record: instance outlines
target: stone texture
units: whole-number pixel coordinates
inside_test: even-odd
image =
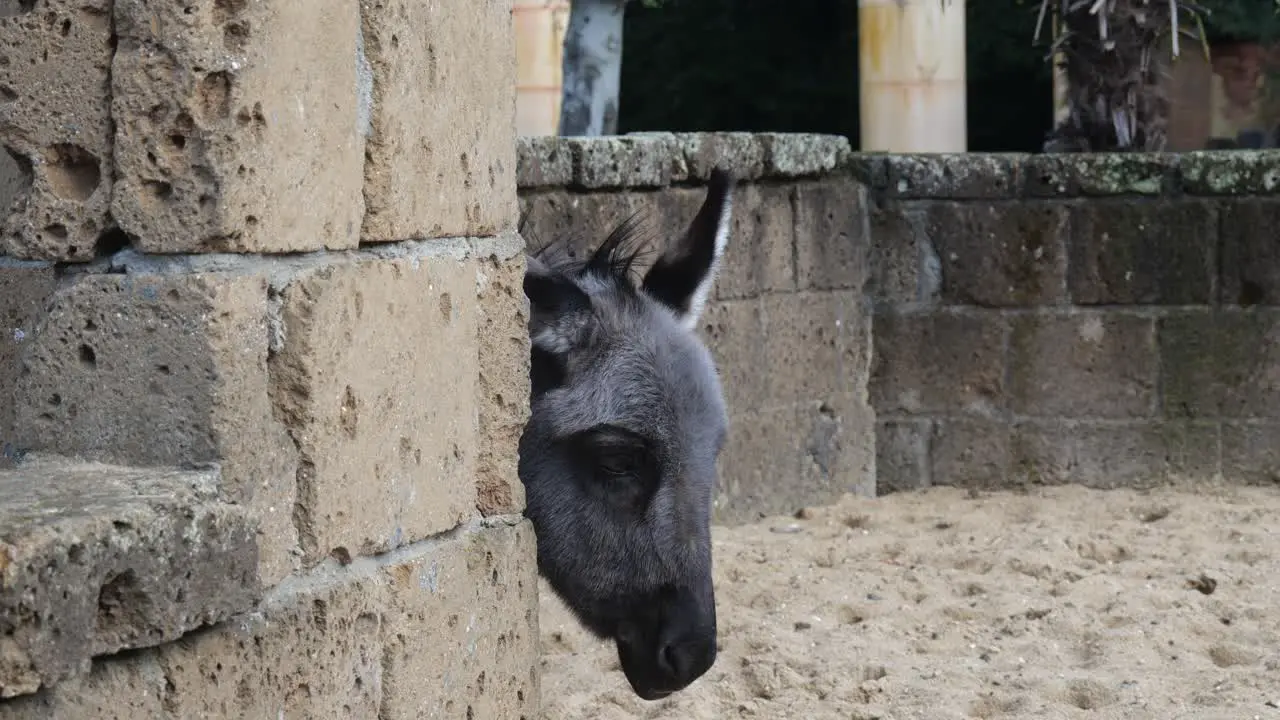
[[[1006,402],[1004,351],[1008,329],[1006,319],[996,313],[941,311],[914,313],[878,313],[874,318],[873,363],[869,388],[873,407],[882,415],[933,413],[959,413],[986,417],[1001,411]]]
[[[514,255],[494,253],[479,260],[478,289],[479,315],[479,433],[477,465],[477,506],[483,515],[521,513],[526,497],[517,473],[518,443],[529,414],[529,373],[528,302],[523,292],[524,255],[518,251],[519,237],[512,237],[511,249],[517,251]]]
[[[1222,474],[1228,482],[1242,482],[1250,484],[1275,486],[1280,485],[1280,446],[1276,441],[1280,436],[1280,423],[1270,422],[1253,422],[1249,423],[1227,422],[1222,426]]]
[[[799,422],[797,408],[790,407],[734,414],[731,419],[728,440],[719,460],[719,486],[713,505],[713,522],[717,524],[735,524],[753,522],[770,514],[785,513],[813,503],[796,481],[801,476],[802,439],[796,429]]]
[[[868,206],[870,244],[867,262],[868,266],[867,293],[877,305],[887,307],[934,303],[939,299],[941,280],[941,268],[939,260],[928,238],[926,227],[927,212],[919,209],[908,209],[904,204],[886,204],[876,207]]]
[[[64,284],[52,297],[42,329],[22,352],[23,369],[14,392],[16,447],[125,465],[160,466],[221,462],[220,492],[225,500],[251,505],[260,525],[264,580],[270,585],[293,569],[294,531],[290,516],[295,500],[296,451],[283,426],[275,420],[268,396],[268,281],[263,275],[224,273],[84,275]]]
[[[15,444],[15,387],[22,364],[22,353],[35,339],[42,324],[46,304],[53,295],[57,284],[57,275],[53,266],[34,263],[15,263],[8,265],[0,265],[0,467],[4,467],[20,449]]]
[[[866,208],[867,200],[865,187],[848,177],[838,177],[823,180],[799,183],[793,188],[796,280],[798,286],[807,289],[850,289],[862,292],[867,280],[870,233]]]
[[[937,420],[934,424],[929,448],[930,474],[933,485],[944,485],[982,489],[1007,488],[1010,465],[1010,425],[1003,421],[973,418]]]
[[[377,717],[389,720],[430,717],[535,718],[540,705],[539,648],[535,538],[530,524],[522,519],[515,525],[500,525],[461,536],[432,553],[392,562],[382,572],[389,596],[384,632],[385,653],[382,668],[383,701]]]
[[[960,153],[938,153],[934,154],[898,154],[887,156],[888,164],[887,188],[891,196],[901,198],[960,199],[998,199],[1012,197],[1016,192],[1019,166],[1023,156],[1012,154]]]
[[[876,459],[876,494],[881,495],[922,489],[931,486],[929,458],[930,436],[932,432],[932,420],[922,418],[883,420],[877,422],[875,439]]]
[[[1204,418],[1217,417],[1280,417],[1280,309],[1260,309],[1254,310],[1185,311],[1161,319],[1158,327],[1163,389],[1163,412],[1170,417]]]
[[[395,241],[413,237],[488,236],[513,228],[516,219],[515,54],[510,0],[447,0],[430,4],[408,0],[376,0],[360,6],[365,47],[372,78],[371,131],[365,151],[364,182],[365,215],[362,240],[373,242]],[[337,84],[350,95],[351,84]]]
[[[765,175],[770,177],[791,178],[824,175],[841,167],[848,159],[851,153],[849,141],[844,136],[797,133],[762,133],[758,136],[764,152]]]
[[[92,656],[169,642],[200,626],[248,609],[258,600],[256,528],[242,508],[217,502],[217,473],[140,470],[39,459],[0,473],[0,699],[34,692],[80,670]]]
[[[1276,228],[1280,227],[1280,201],[1247,199],[1222,205],[1220,228],[1222,253],[1219,286],[1219,302],[1244,306],[1262,305],[1280,306],[1280,244],[1276,240]]]
[[[708,304],[701,319],[701,336],[715,360],[727,406],[731,414],[763,409],[769,401],[764,388],[769,379],[766,369],[771,354],[765,331],[764,312],[761,300],[718,300]]]
[[[271,361],[271,398],[300,452],[296,520],[306,563],[312,564],[330,553],[366,554],[382,552],[453,527],[475,510],[478,442],[478,337],[477,262],[442,255],[358,260],[306,270],[279,291],[283,342]]]
[[[1131,418],[1152,416],[1155,412],[1159,367],[1155,338],[1155,323],[1152,318],[1126,314],[1098,312],[1073,312],[1064,314],[1028,314],[1012,318],[1008,377],[1009,409],[1020,416],[1080,418]]]
[[[364,210],[362,196],[365,124],[359,104],[367,101],[369,78],[358,75],[359,6],[353,3],[319,0],[304,5],[278,0],[186,4],[157,0],[116,0],[113,25],[119,41],[111,67],[113,117],[115,124],[113,215],[141,249],[156,252],[280,252],[356,246]]]
[[[755,382],[756,391],[762,394],[764,407],[776,407],[810,401],[827,401],[838,395],[860,392],[865,386],[870,364],[871,347],[868,315],[860,293],[840,291],[820,293],[811,292],[771,295],[763,298],[764,334],[768,348],[764,365],[751,370],[760,379]]]
[[[1275,193],[1280,187],[1280,152],[1271,149],[1256,151],[1200,151],[1180,154],[1180,172],[1183,189],[1189,193],[1203,195],[1246,195]]]
[[[585,137],[565,138],[574,158],[573,188],[580,189],[657,188],[670,184],[673,174],[682,175],[682,159],[673,135],[664,133],[617,136]]]
[[[714,133],[676,133],[675,137],[683,153],[689,180],[707,180],[712,170],[719,166],[729,169],[740,180],[747,181],[760,178],[765,173],[765,150],[757,134],[745,132],[718,132]]]
[[[1050,153],[1025,156],[1021,171],[1025,192],[1032,197],[1055,197],[1140,195],[1145,196],[1159,195],[1173,186],[1177,167],[1177,155],[1164,153],[1114,153]]]
[[[1065,302],[1064,278],[1066,271],[1064,247],[1068,215],[1059,205],[1015,203],[933,203],[928,208],[927,232],[941,269],[941,301],[948,304],[1005,307],[1059,304]]]
[[[1199,200],[1147,202],[1093,202],[1074,207],[1068,253],[1070,268],[1068,286],[1074,303],[1086,305],[1142,304],[1159,305],[1209,304],[1215,276],[1216,216],[1212,206]]]
[[[713,292],[718,299],[731,299],[757,297],[764,293],[793,290],[796,286],[795,252],[798,227],[790,189],[783,187],[744,184],[737,186],[729,240]],[[705,198],[706,189],[669,191],[663,195],[678,195],[686,199],[678,213],[686,227],[693,219]]]
[[[0,65],[0,212],[5,217],[0,232],[0,255],[68,261],[89,261],[102,241],[110,245],[112,224],[108,214],[112,192],[111,62],[113,46],[112,3],[107,0],[47,0],[42,3],[19,3],[14,15],[0,18],[0,50],[6,61]]]
[[[1212,423],[1157,422],[1143,421],[1120,423],[1066,423],[1059,421],[1037,421],[1017,424],[1011,442],[1012,481],[1030,484],[1056,484],[1073,483],[1095,488],[1140,488],[1171,482],[1202,482],[1214,479],[1219,472],[1219,428]]]
[[[547,187],[565,187],[573,181],[573,156],[571,148],[557,136],[521,136],[517,138],[516,153],[517,163],[516,182],[521,191]]]
[[[798,407],[796,430],[800,433],[802,454],[800,480],[802,494],[797,499],[823,503],[835,502],[843,492],[866,497],[875,497],[876,486],[875,417],[863,393],[856,392],[835,397],[828,400],[803,403]]]

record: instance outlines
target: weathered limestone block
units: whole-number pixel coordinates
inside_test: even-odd
[[[928,476],[932,485],[985,489],[1007,488],[1010,465],[1010,425],[1002,420],[972,417],[933,420],[928,441]]]
[[[110,107],[112,41],[111,2],[104,0],[46,0],[14,3],[9,17],[0,17],[0,157],[0,216],[4,217],[0,241],[0,253],[30,259],[81,261],[93,258],[98,241],[111,244],[109,209],[112,190],[112,125]]]
[[[1128,313],[1083,311],[1052,315],[1032,314],[1012,317],[1008,379],[1009,407],[1015,414],[1034,417],[1113,418],[1149,417],[1155,415],[1159,367],[1153,318]]]
[[[168,644],[141,653],[96,659],[90,674],[0,706],[0,720],[101,720],[167,720],[171,718],[304,718],[315,719],[457,717],[494,718],[533,717],[539,705],[537,589],[533,533],[527,521],[507,517],[516,525],[472,526],[453,536],[401,549],[381,558],[359,558],[346,567],[334,560],[277,588],[254,610]]]
[[[1180,311],[1160,319],[1158,329],[1164,415],[1177,418],[1280,418],[1280,309],[1269,308]]]
[[[864,394],[871,358],[869,318],[866,314],[860,293],[849,291],[807,292],[762,297],[765,335],[769,348],[766,364],[748,369],[756,378],[755,391],[763,395],[765,407],[777,407],[813,401],[822,402],[843,394]]]
[[[799,237],[791,188],[743,183],[736,188],[729,240],[713,292],[720,299],[753,298],[769,292],[794,290],[797,285],[796,253],[798,244],[821,243],[824,238]],[[666,191],[662,195],[684,201],[663,213],[672,215],[682,223],[677,231],[682,233],[695,216],[706,196],[706,189],[674,189]],[[672,243],[677,237],[663,238]]]
[[[275,420],[268,394],[268,279],[260,275],[227,273],[83,274],[55,293],[33,339],[21,349],[22,370],[14,393],[15,445],[19,450],[35,450],[133,466],[175,466],[192,463],[221,462],[221,494],[226,501],[251,504],[263,532],[263,575],[268,585],[291,571],[294,561],[289,550],[296,546],[291,516],[295,501],[296,450],[283,425]]]
[[[834,177],[796,184],[791,192],[795,211],[794,230],[796,283],[802,288],[824,290],[835,289],[851,289],[861,292],[867,282],[870,241],[866,188],[849,177]],[[742,242],[747,238],[736,236]],[[749,205],[741,209],[748,211]]]
[[[935,413],[991,416],[1004,408],[1006,400],[1004,349],[1008,330],[1007,320],[996,312],[940,312],[880,313],[874,317],[873,364],[868,390],[877,413],[883,416]]]
[[[477,472],[477,507],[483,515],[520,513],[524,509],[525,492],[517,471],[519,439],[529,416],[530,381],[529,376],[528,302],[523,290],[525,260],[520,238],[512,236],[505,245],[506,250],[480,258],[477,278],[479,298],[479,441]]]
[[[0,265],[0,467],[4,467],[18,450],[14,443],[14,429],[15,413],[14,392],[21,365],[21,351],[34,341],[48,300],[53,296],[57,283],[56,271],[52,265],[32,262],[21,262]]]
[[[297,519],[305,564],[313,564],[332,552],[338,557],[382,552],[454,527],[475,511],[478,440],[478,261],[466,257],[466,246],[455,240],[456,252],[381,258],[362,255],[350,262],[323,265],[303,271],[279,290],[282,341],[271,361],[272,399],[299,450]]]
[[[1067,214],[1062,206],[1011,202],[999,203],[948,203],[930,204],[927,217],[927,233],[941,273],[940,299],[947,304],[1000,307],[1061,304],[1066,302],[1065,290]]]
[[[1075,304],[1139,304],[1172,305],[1207,304],[1211,301],[1215,273],[1214,255],[1217,244],[1217,214],[1211,205],[1201,200],[1147,202],[1095,201],[1076,207],[1072,213],[1068,254],[1070,270],[1067,285]]]
[[[1214,480],[1219,472],[1219,427],[1214,423],[1147,421],[1090,423],[1049,420],[1021,422],[1014,427],[1009,446],[1012,481],[1022,484],[1055,484],[1076,483],[1093,488],[1139,488],[1171,482],[1202,482]]]
[[[35,692],[81,669],[94,656],[171,641],[196,628],[249,609],[259,598],[257,537],[254,525],[244,509],[217,501],[217,471],[187,472],[130,469],[41,458],[0,473],[0,698]]]
[[[368,211],[364,218],[363,239],[372,243],[414,238],[456,236],[490,236],[512,228],[516,221],[515,57],[510,0],[447,0],[431,3],[408,0],[377,0],[362,4],[363,34],[372,82],[371,128],[364,167],[364,197]]]
[[[763,388],[764,375],[770,347],[766,341],[763,306],[759,299],[723,300],[709,303],[702,316],[700,335],[715,360],[728,410],[732,414],[763,409],[767,401]]]
[[[405,720],[428,717],[533,718],[539,707],[540,694],[536,555],[533,528],[525,519],[508,518],[514,525],[498,524],[459,535],[432,552],[388,559],[383,574],[389,596],[384,619],[383,701],[380,719]]]
[[[1219,302],[1244,306],[1263,305],[1280,306],[1280,243],[1276,243],[1276,228],[1280,227],[1280,202],[1275,199],[1243,199],[1222,205],[1220,226],[1222,255],[1220,261]]]
[[[904,419],[878,422],[875,441],[876,455],[876,495],[910,491],[926,488],[932,484],[929,464],[930,436],[932,429],[932,421],[928,419]]]
[[[111,207],[116,219],[143,250],[154,252],[280,252],[356,246],[364,210],[362,193],[369,78],[359,72],[360,4],[327,0],[299,3],[282,0],[205,0],[179,4],[166,0],[119,0],[113,4],[118,45],[112,65],[112,109],[116,124],[115,168],[117,176]]]

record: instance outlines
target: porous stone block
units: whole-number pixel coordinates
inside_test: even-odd
[[[995,312],[937,311],[933,312],[879,313],[874,318],[873,362],[869,387],[872,404],[878,414],[958,413],[985,417],[1001,411],[1005,405],[1005,347],[1008,329],[1007,320]]]
[[[1280,435],[1280,423],[1272,421],[1249,422],[1225,422],[1222,428],[1222,474],[1227,481],[1269,486],[1280,484],[1280,444],[1276,443]]]
[[[757,297],[764,293],[793,290],[796,286],[795,258],[797,234],[796,217],[790,189],[771,185],[741,184],[736,188],[728,242],[714,289],[716,298],[725,299]],[[684,198],[678,207],[663,208],[664,216],[681,219],[683,226],[671,230],[682,234],[697,213],[706,196],[706,189],[691,190],[668,190],[663,195]],[[668,235],[667,242],[674,242],[680,235]]]
[[[1280,418],[1280,327],[1280,308],[1257,308],[1252,310],[1227,309],[1179,312],[1160,319],[1158,326],[1164,414],[1171,417],[1202,418],[1220,417],[1241,418]]]
[[[1058,314],[1031,314],[1012,317],[1008,379],[1009,409],[1017,415],[1039,417],[1096,418],[1131,418],[1153,416],[1156,410],[1159,362],[1155,339],[1155,322],[1152,318],[1117,312],[1083,311]]]
[[[871,360],[870,318],[860,292],[849,291],[806,292],[765,296],[761,301],[767,345],[765,366],[753,370],[760,379],[756,383],[757,392],[763,393],[765,407],[775,407],[797,403],[828,401],[839,395],[861,393],[866,386]]]
[[[1280,171],[1276,170],[1280,162],[1280,152],[1274,149],[1256,150],[1216,150],[1179,153],[1181,183],[1184,190],[1191,194],[1214,196],[1229,195],[1266,195],[1275,193],[1280,187]]]
[[[38,334],[20,350],[22,368],[14,391],[15,447],[133,466],[172,466],[214,462],[221,463],[220,493],[225,500],[250,505],[260,525],[264,581],[269,584],[292,571],[295,540],[291,516],[295,501],[296,448],[275,416],[268,395],[268,279],[261,274],[227,273],[137,273],[81,274],[68,279],[52,296]]]
[[[1097,422],[1029,421],[1016,424],[1010,442],[1011,480],[1023,484],[1078,484],[1094,488],[1143,488],[1173,482],[1195,483],[1213,480],[1219,473],[1219,429],[1215,423],[1148,421]]]
[[[868,276],[869,225],[865,187],[848,176],[837,176],[817,181],[797,183],[791,192],[795,211],[794,230],[796,283],[802,288],[823,290],[844,289],[862,291]]]
[[[1008,203],[945,203],[932,203],[928,208],[927,233],[941,270],[941,301],[948,304],[1005,307],[1061,304],[1066,301],[1064,278],[1066,273],[1065,242],[1068,215],[1062,206],[1048,204]]]
[[[936,154],[895,154],[887,157],[888,167],[887,188],[891,196],[903,198],[954,199],[997,199],[1012,197],[1018,190],[1018,172],[1023,156],[1010,154],[964,153],[940,153]]]
[[[652,133],[620,136],[578,137],[566,139],[574,159],[573,188],[591,190],[611,188],[655,188],[668,186],[674,176],[684,176],[683,157],[673,135],[665,133]]]
[[[278,290],[283,341],[271,361],[272,399],[299,450],[298,495],[295,517],[307,565],[331,553],[357,555],[379,553],[454,527],[475,511],[478,440],[478,308],[477,263],[459,246],[457,257],[444,252],[387,258],[362,255],[353,260],[306,269]]]
[[[0,17],[0,127],[0,214],[4,215],[0,244],[0,255],[77,262],[92,259],[97,245],[113,243],[109,213],[112,191],[111,61],[114,44],[110,0],[47,0],[43,2],[16,2],[7,17]]]
[[[94,663],[87,674],[66,679],[54,687],[36,694],[17,697],[0,703],[0,720],[44,720],[52,717],[61,720],[139,720],[166,717],[164,704],[165,678],[151,651],[130,654],[127,659],[108,659]]]
[[[764,313],[761,301],[757,299],[744,300],[723,300],[709,303],[702,316],[700,333],[715,361],[726,403],[731,414],[762,409],[769,402],[762,390],[768,379],[765,369],[770,355],[765,332]]]
[[[1070,268],[1068,282],[1071,298],[1076,304],[1089,305],[1135,304],[1166,305],[1208,304],[1211,300],[1215,271],[1214,257],[1217,240],[1217,213],[1209,203],[1192,200],[1139,202],[1095,201],[1073,207],[1068,254]]]
[[[429,4],[410,0],[381,0],[360,4],[369,77],[362,74],[361,82],[372,82],[371,123],[363,175],[366,210],[362,239],[369,242],[396,241],[419,237],[490,236],[514,227],[516,221],[515,50],[510,0],[446,0]],[[322,80],[351,94],[351,86],[321,75]]]
[[[123,229],[133,236],[137,247],[150,252],[285,252],[356,246],[365,209],[363,200],[365,141],[369,119],[370,77],[360,66],[360,4],[328,0],[299,3],[281,0],[174,3],[167,0],[119,0],[114,3],[114,26],[118,43],[111,69],[116,175],[111,211]]]
[[[1245,199],[1233,201],[1222,206],[1220,227],[1222,252],[1219,287],[1219,298],[1221,303],[1245,306],[1263,305],[1274,306],[1280,305],[1280,244],[1276,240],[1276,229],[1280,227],[1280,201],[1274,200]]]
[[[389,559],[381,575],[389,596],[383,622],[384,654],[381,674],[383,699],[378,717],[393,720],[429,717],[530,718],[537,714],[540,699],[537,574],[534,532],[526,519],[508,518],[458,536],[429,552]]]
[[[517,186],[520,192],[546,187],[565,187],[573,181],[573,157],[571,147],[559,136],[519,136],[517,140]]]
[[[21,359],[23,349],[35,340],[47,303],[56,289],[57,277],[54,267],[47,264],[18,262],[0,265],[0,467],[4,467],[20,449],[15,445],[15,386],[22,366]]]
[[[1045,153],[1028,155],[1023,160],[1021,173],[1026,193],[1033,197],[1059,197],[1135,195],[1155,196],[1162,193],[1173,186],[1178,164],[1178,156],[1170,153],[1151,153],[1112,152],[1108,153]]]
[[[876,425],[875,447],[876,451],[876,491],[878,495],[917,490],[928,487],[932,484],[929,469],[929,447],[933,421],[928,419],[894,419],[878,421]]]
[[[900,203],[886,203],[878,207],[864,206],[868,216],[870,242],[867,260],[867,294],[876,304],[890,307],[917,304],[933,304],[939,299],[941,280],[941,265],[928,235],[926,210]]]
[[[850,142],[845,136],[802,133],[759,133],[758,138],[764,153],[764,175],[773,177],[788,178],[823,175],[837,169],[845,163],[851,154]]]
[[[1002,420],[979,418],[938,419],[933,423],[929,449],[930,477],[932,485],[984,489],[1006,488],[1010,467],[1010,425]]]
[[[863,392],[855,392],[799,404],[794,429],[801,438],[801,470],[795,490],[796,501],[805,504],[825,504],[835,502],[843,492],[865,497],[875,497],[876,487],[875,418]]]
[[[525,261],[520,237],[511,236],[501,250],[479,259],[478,279],[479,323],[479,441],[477,465],[477,506],[483,515],[520,513],[524,508],[525,494],[517,472],[518,443],[529,415],[529,373],[528,302],[523,292]]]
[[[719,463],[719,486],[713,504],[713,522],[720,524],[736,524],[752,522],[769,515],[787,512],[806,505],[794,485],[801,472],[802,438],[796,430],[798,421],[796,406],[774,409],[737,413],[731,417],[728,438]]]
[[[715,167],[722,167],[729,170],[739,179],[744,181],[758,179],[765,173],[765,151],[758,134],[746,132],[716,132],[712,133],[676,133],[675,137],[683,154],[689,180],[707,180]]]
[[[34,692],[86,667],[90,657],[172,641],[191,630],[250,608],[259,599],[257,530],[245,509],[217,501],[217,471],[142,470],[41,458],[0,473],[0,699]]]

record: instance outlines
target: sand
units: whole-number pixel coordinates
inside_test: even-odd
[[[1219,488],[1197,491],[1100,491],[1067,487],[976,495],[944,488],[871,500],[846,497],[837,504],[738,528],[714,529],[721,652],[715,666],[688,690],[652,704],[634,697],[619,669],[613,647],[588,637],[544,585],[540,621],[544,655],[542,695],[546,720],[653,718],[941,719],[1012,717],[1016,718],[1280,719],[1280,488]]]

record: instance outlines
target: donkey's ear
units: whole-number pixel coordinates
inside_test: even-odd
[[[526,256],[527,267],[523,282],[523,290],[530,303],[529,331],[532,343],[540,349],[553,354],[565,354],[579,343],[590,316],[591,302],[587,294],[565,275],[549,269],[543,262],[532,256]]]
[[[709,178],[707,195],[702,206],[685,233],[675,245],[667,249],[653,264],[643,280],[642,287],[645,292],[671,309],[686,328],[692,329],[696,326],[716,277],[720,262],[727,245],[731,220],[733,179],[727,171],[717,167]]]

